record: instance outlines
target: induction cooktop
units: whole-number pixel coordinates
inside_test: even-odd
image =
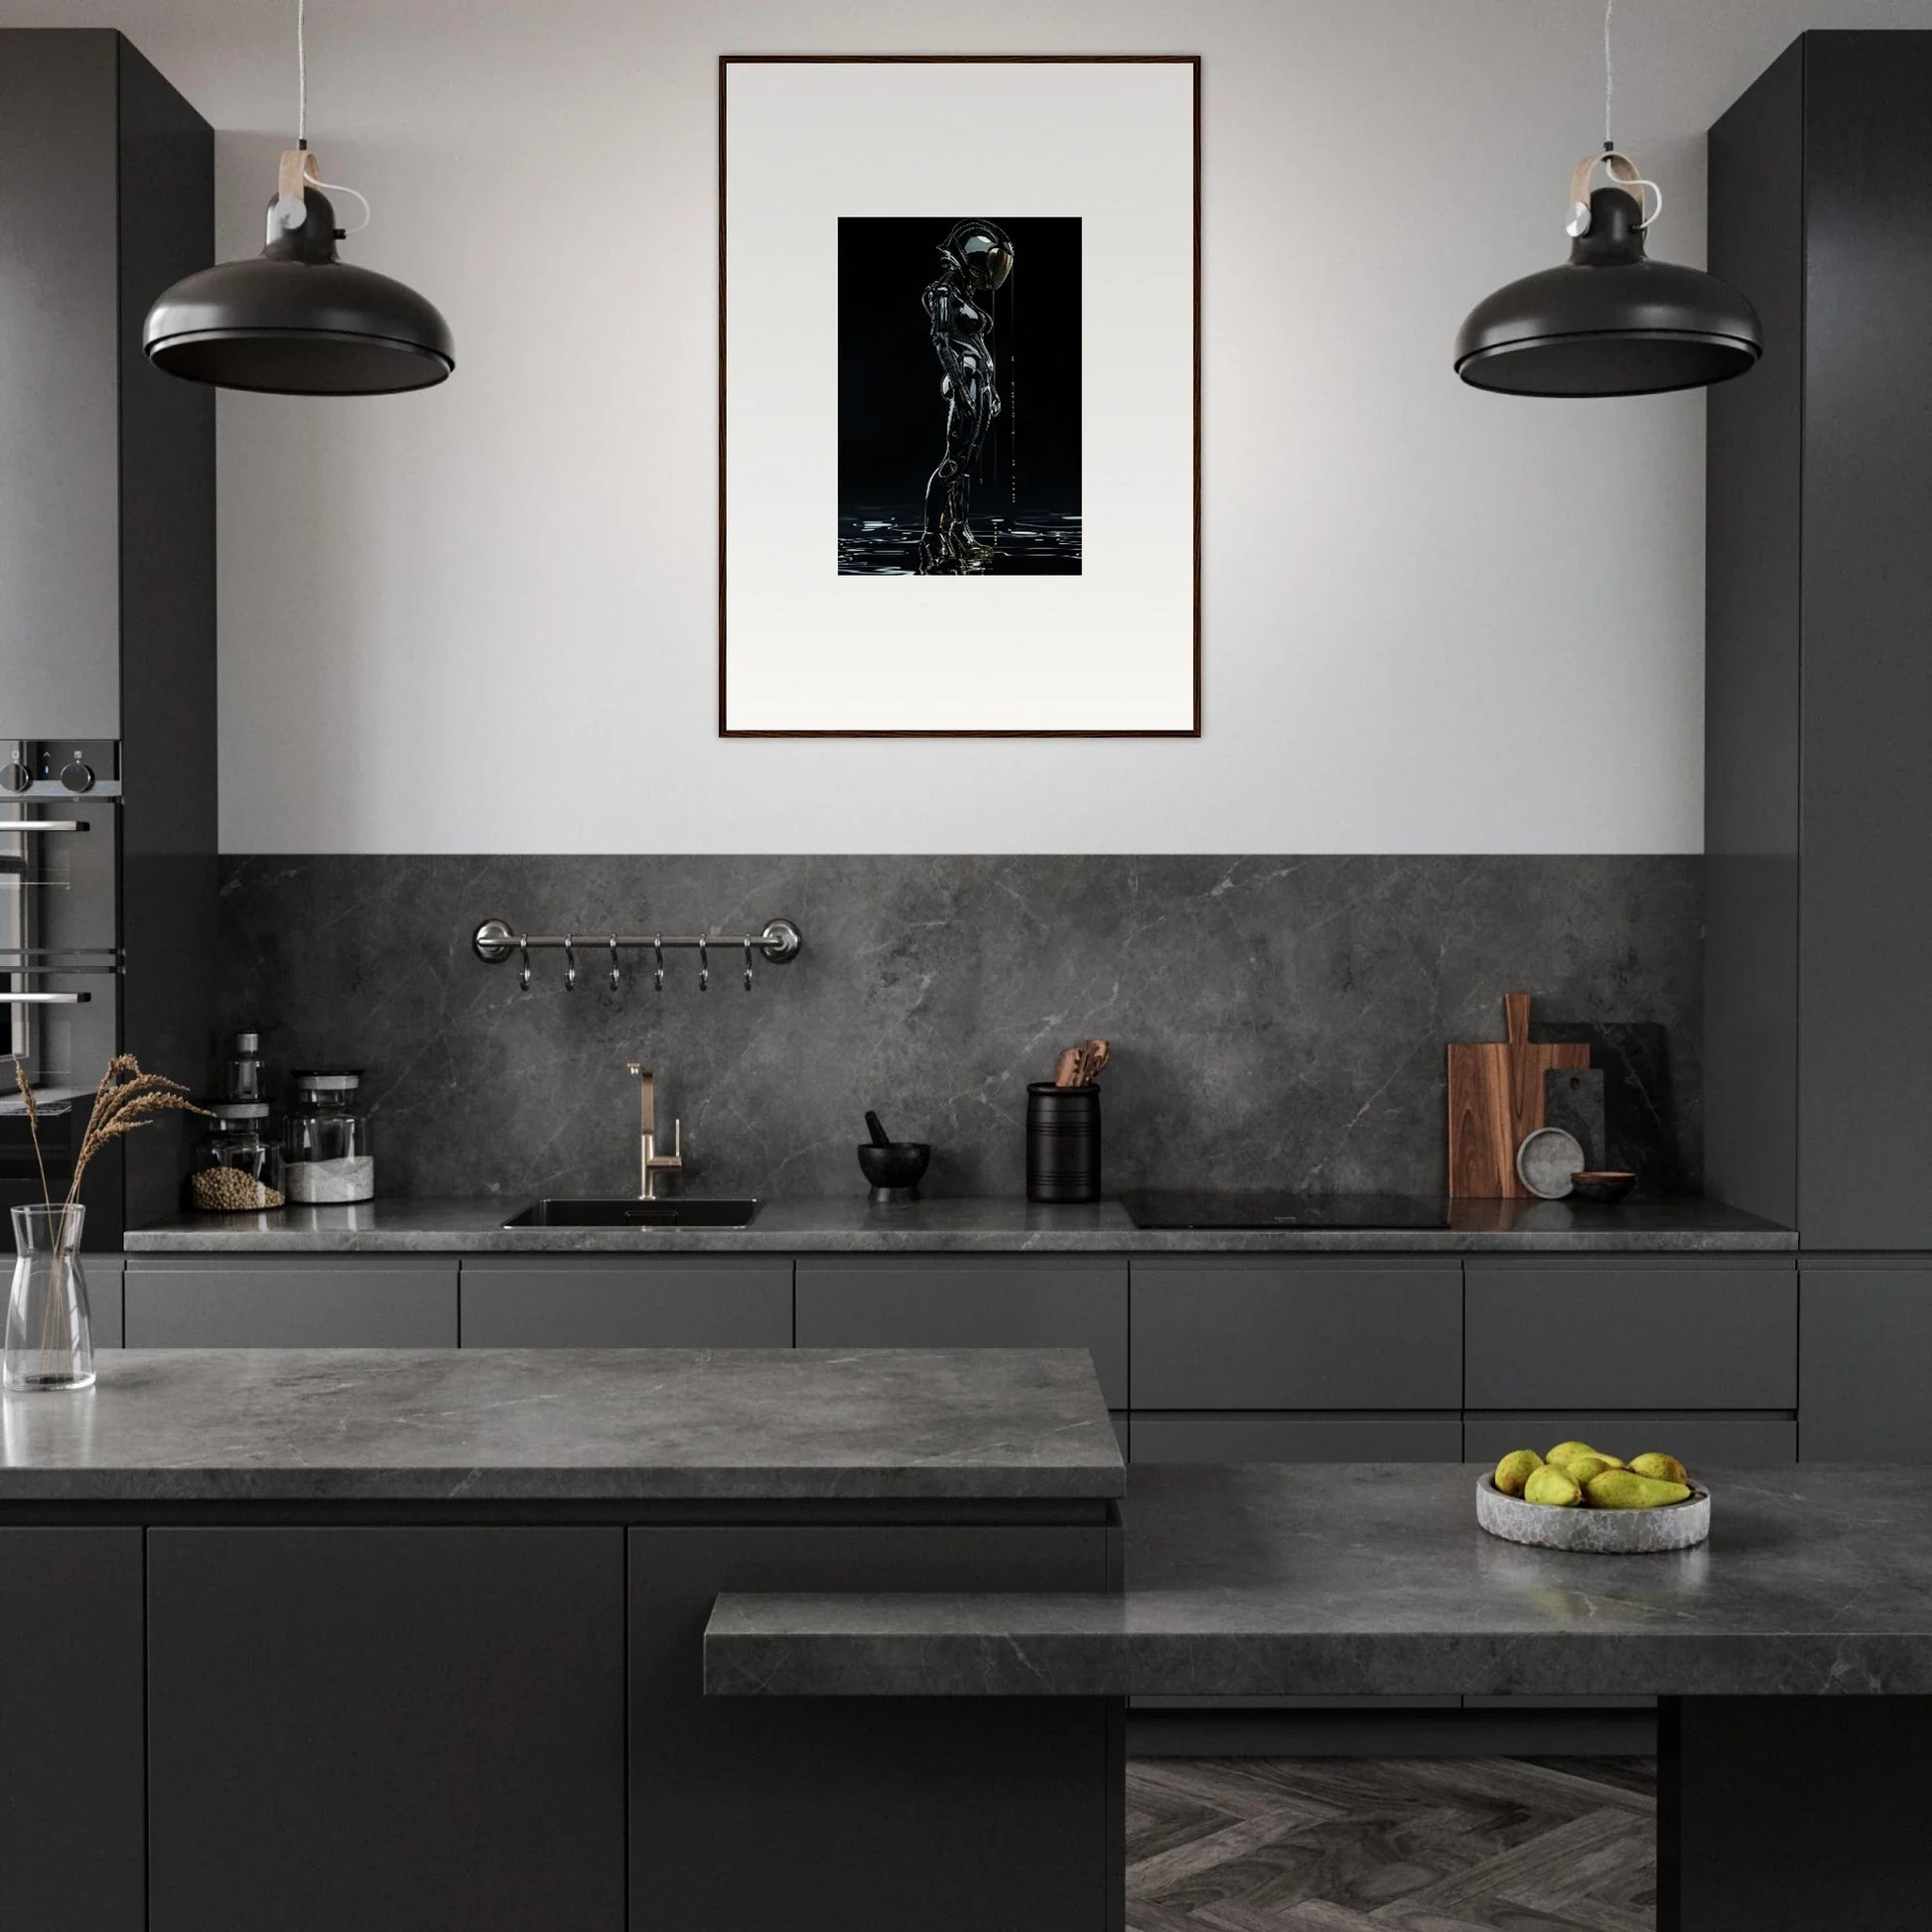
[[[1123,1193],[1119,1201],[1139,1228],[1158,1230],[1221,1229],[1260,1230],[1283,1228],[1397,1230],[1440,1229],[1449,1225],[1445,1205],[1440,1199],[1393,1194],[1313,1195],[1264,1191],[1234,1192],[1146,1190]]]

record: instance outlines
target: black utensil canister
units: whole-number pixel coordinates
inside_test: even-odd
[[[1098,1084],[1064,1087],[1038,1081],[1028,1086],[1027,1137],[1028,1199],[1042,1203],[1092,1202],[1101,1198],[1101,1126]]]

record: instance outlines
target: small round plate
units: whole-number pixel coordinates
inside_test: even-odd
[[[1710,1534],[1710,1492],[1694,1483],[1691,1496],[1682,1502],[1643,1511],[1554,1506],[1530,1503],[1497,1490],[1490,1474],[1479,1477],[1476,1492],[1477,1523],[1487,1532],[1505,1540],[1547,1549],[1593,1554],[1647,1554],[1687,1549],[1703,1543]]]
[[[1563,1198],[1573,1191],[1572,1176],[1589,1165],[1578,1140],[1566,1130],[1545,1127],[1526,1136],[1517,1153],[1515,1165],[1519,1179],[1535,1196],[1547,1199]]]

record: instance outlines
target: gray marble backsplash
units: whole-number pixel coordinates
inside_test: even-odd
[[[1095,1034],[1114,1045],[1103,1091],[1107,1190],[1143,1185],[1440,1192],[1445,1182],[1445,1042],[1501,1036],[1503,993],[1530,989],[1539,1021],[1662,1024],[1670,1046],[1671,1112],[1687,1189],[1699,1181],[1702,865],[1695,857],[229,857],[223,872],[224,1024],[258,1028],[273,1066],[332,1061],[364,1067],[383,1194],[605,1193],[636,1190],[636,1097],[626,1060],[656,1068],[661,1125],[680,1114],[690,1192],[814,1196],[862,1192],[854,1152],[872,1106],[897,1137],[934,1143],[927,1194],[1022,1192],[1025,1084],[1049,1076],[1057,1047]],[[741,989],[743,958],[714,952],[711,991],[699,994],[695,954],[671,953],[662,995],[632,956],[615,993],[593,938],[569,994],[560,953],[537,953],[533,991],[519,992],[515,963],[480,963],[470,934],[488,915],[532,931],[755,930],[778,914],[803,928],[803,955]]]

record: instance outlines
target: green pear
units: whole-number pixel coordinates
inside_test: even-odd
[[[1529,1474],[1523,1491],[1524,1499],[1532,1503],[1560,1507],[1577,1507],[1584,1500],[1584,1490],[1574,1479],[1559,1468],[1547,1464]]]
[[[1673,1455],[1663,1452],[1646,1452],[1630,1460],[1629,1468],[1637,1474],[1681,1485],[1689,1484],[1689,1474],[1684,1464]]]
[[[1660,1480],[1625,1469],[1613,1469],[1595,1475],[1585,1488],[1590,1506],[1608,1509],[1648,1509],[1679,1503],[1688,1499],[1692,1492],[1686,1484]]]
[[[1555,1464],[1581,1485],[1587,1485],[1596,1475],[1622,1466],[1616,1459],[1594,1451],[1574,1454]]]
[[[1496,1488],[1503,1493],[1514,1496],[1522,1494],[1526,1482],[1535,1471],[1544,1466],[1542,1458],[1532,1449],[1520,1449],[1505,1453],[1496,1466],[1493,1478]]]

